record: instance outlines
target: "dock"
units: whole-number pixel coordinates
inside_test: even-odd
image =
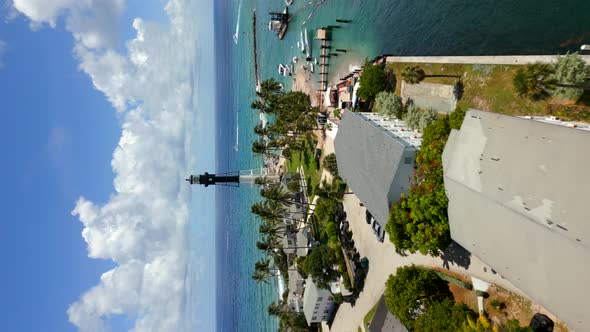
[[[256,11],[254,8],[253,13],[253,40],[254,64],[256,91],[259,92],[260,86],[260,81],[258,64],[257,59],[257,51],[256,30]]]
[[[321,56],[320,57],[321,61],[320,66],[320,82],[319,80],[320,86],[319,91],[323,92],[327,91],[328,85],[328,71],[330,52],[330,48],[329,44],[330,40],[328,32],[328,29],[324,28],[319,28],[317,31],[317,35],[316,39],[320,40],[321,44],[320,48],[321,52]]]

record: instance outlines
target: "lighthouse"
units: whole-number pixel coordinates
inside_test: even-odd
[[[280,176],[278,173],[270,172],[266,169],[263,168],[259,169],[254,169],[222,174],[211,174],[207,172],[199,175],[190,175],[186,180],[190,185],[197,184],[207,187],[210,185],[225,186],[229,186],[236,187],[240,185],[240,183],[254,183],[257,178],[265,178],[272,181],[276,181],[280,180]]]

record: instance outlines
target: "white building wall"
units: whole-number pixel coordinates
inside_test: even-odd
[[[329,318],[334,304],[331,293],[327,290],[323,289],[318,289],[318,296],[314,299],[310,299],[312,304],[314,308],[310,322],[315,323],[325,321]]]

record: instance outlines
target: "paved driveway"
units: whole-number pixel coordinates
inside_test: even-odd
[[[398,267],[412,264],[433,267],[446,267],[451,271],[467,275],[471,275],[483,280],[496,284],[511,291],[524,296],[522,292],[497,274],[493,274],[490,268],[474,256],[467,258],[461,256],[461,261],[470,263],[467,269],[452,262],[446,262],[439,257],[433,257],[415,254],[404,257],[395,253],[394,246],[388,240],[387,234],[384,243],[378,242],[370,226],[365,221],[365,209],[359,205],[360,201],[355,195],[347,194],[344,199],[344,206],[356,246],[362,257],[366,256],[369,260],[369,270],[363,291],[353,307],[348,303],[343,303],[336,314],[331,331],[344,332],[357,332],[365,315],[379,299],[385,290],[385,283],[390,274],[394,274]]]

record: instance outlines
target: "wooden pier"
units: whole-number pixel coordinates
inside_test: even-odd
[[[321,61],[320,66],[320,86],[319,91],[323,92],[327,91],[328,87],[328,72],[330,47],[329,45],[330,39],[328,35],[328,29],[324,28],[317,29],[317,35],[316,39],[320,40],[321,44],[320,48],[321,52],[320,61]]]

